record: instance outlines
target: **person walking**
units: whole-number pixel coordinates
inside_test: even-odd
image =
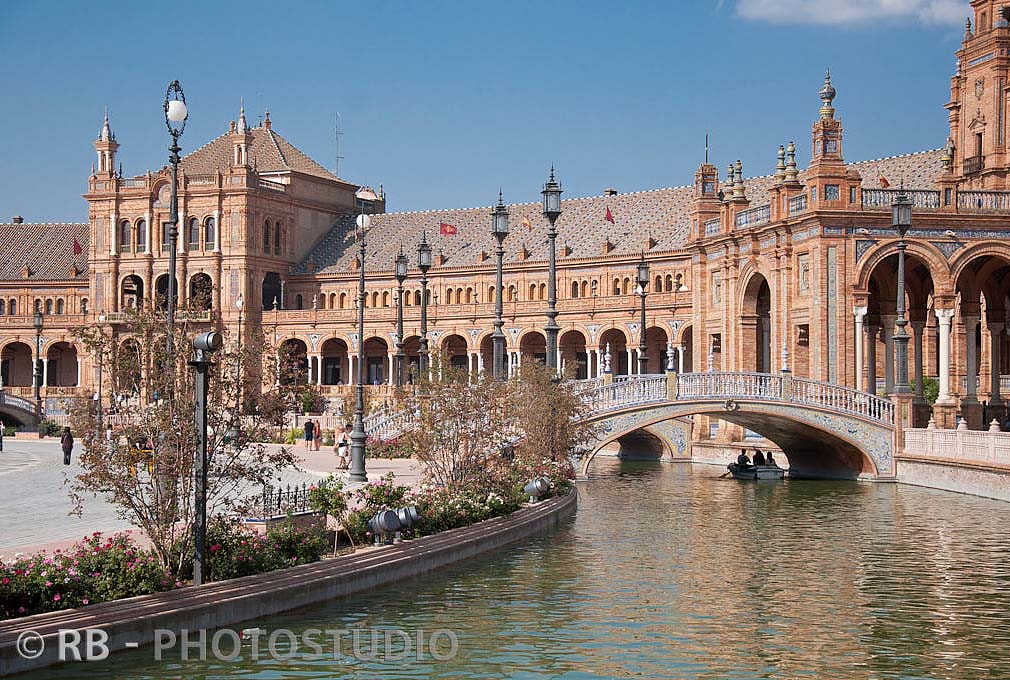
[[[335,441],[334,450],[337,455],[337,469],[348,469],[349,465],[349,448],[350,442],[347,429],[344,424],[338,424],[335,436]]]
[[[313,420],[309,419],[305,421],[304,428],[304,438],[306,450],[311,450],[314,439],[314,425]]]
[[[320,423],[315,423],[314,432],[314,438],[313,442],[315,451],[319,451],[321,446],[322,438],[322,428]]]
[[[64,427],[61,437],[61,444],[64,456],[64,465],[70,465],[71,458],[71,454],[74,444],[74,439],[69,427]]]

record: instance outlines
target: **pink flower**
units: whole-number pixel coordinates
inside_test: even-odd
[[[10,580],[8,577],[4,577],[2,580],[2,584],[6,585],[7,584],[11,581]]]
[[[60,601],[61,597],[59,594],[55,594],[53,598],[53,601],[56,602]]]
[[[210,546],[210,551],[213,552],[220,550],[221,546],[218,544],[212,544],[214,545]]]
[[[25,613],[26,611],[25,607],[22,606],[18,608],[18,613]]]
[[[83,598],[82,603],[84,605],[88,605],[90,601],[89,600],[88,598]]]
[[[45,584],[46,587],[50,587],[54,584],[50,581],[46,581]]]

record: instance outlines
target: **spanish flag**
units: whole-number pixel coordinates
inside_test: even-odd
[[[881,188],[886,189],[890,187],[890,183],[880,170],[878,168],[878,177],[879,183]]]
[[[521,222],[522,226],[530,230],[532,229],[532,225],[530,220],[529,220],[528,216],[524,215]]]
[[[615,221],[610,209],[607,205],[604,219],[612,224],[615,224]]]
[[[458,230],[456,226],[444,222],[440,222],[440,235],[456,235]]]

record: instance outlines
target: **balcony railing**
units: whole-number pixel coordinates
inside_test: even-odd
[[[889,209],[897,196],[903,193],[911,200],[914,208],[925,210],[935,210],[941,208],[941,196],[940,191],[936,190],[904,189],[862,189],[862,208],[884,208]]]
[[[262,188],[280,192],[286,192],[286,185],[268,180],[260,179],[259,182],[259,187]]]
[[[706,237],[718,235],[721,231],[721,218],[714,218],[704,222],[705,234]]]
[[[1010,191],[960,191],[958,195],[958,209],[970,212],[1010,212]]]
[[[904,433],[904,455],[909,457],[958,462],[964,462],[1003,466],[1010,466],[1010,433],[926,428],[922,429],[905,428]]]
[[[770,205],[764,205],[739,212],[736,216],[735,223],[736,227],[744,227],[764,224],[770,221],[771,214]]]
[[[788,204],[788,213],[791,215],[807,210],[808,202],[806,194],[801,194],[789,199]]]
[[[119,186],[124,189],[143,188],[148,188],[148,181],[146,177],[141,177],[139,178],[124,178],[119,180]]]
[[[972,156],[964,159],[963,166],[963,174],[966,175],[978,174],[984,167],[984,156]]]

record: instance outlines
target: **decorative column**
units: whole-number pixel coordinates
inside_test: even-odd
[[[868,310],[866,306],[858,306],[853,309],[855,324],[855,380],[854,385],[857,390],[867,391],[864,385],[863,379],[864,361],[864,346],[865,342],[863,326],[863,322]]]
[[[390,386],[395,386],[396,382],[396,369],[395,371],[396,363],[396,352],[389,352],[387,354],[389,370],[388,371],[388,375],[387,384]]]
[[[684,373],[684,348],[682,344],[675,347],[677,353],[678,369],[678,373]]]
[[[634,360],[633,357],[633,350],[630,348],[626,348],[627,362],[627,374],[630,375],[633,373]]]
[[[323,357],[321,353],[316,355],[316,366],[317,370],[316,385],[323,385]]]
[[[867,367],[866,376],[866,391],[873,395],[877,395],[877,357],[876,352],[879,327],[872,325],[866,325],[865,329],[866,331],[866,363]]]

